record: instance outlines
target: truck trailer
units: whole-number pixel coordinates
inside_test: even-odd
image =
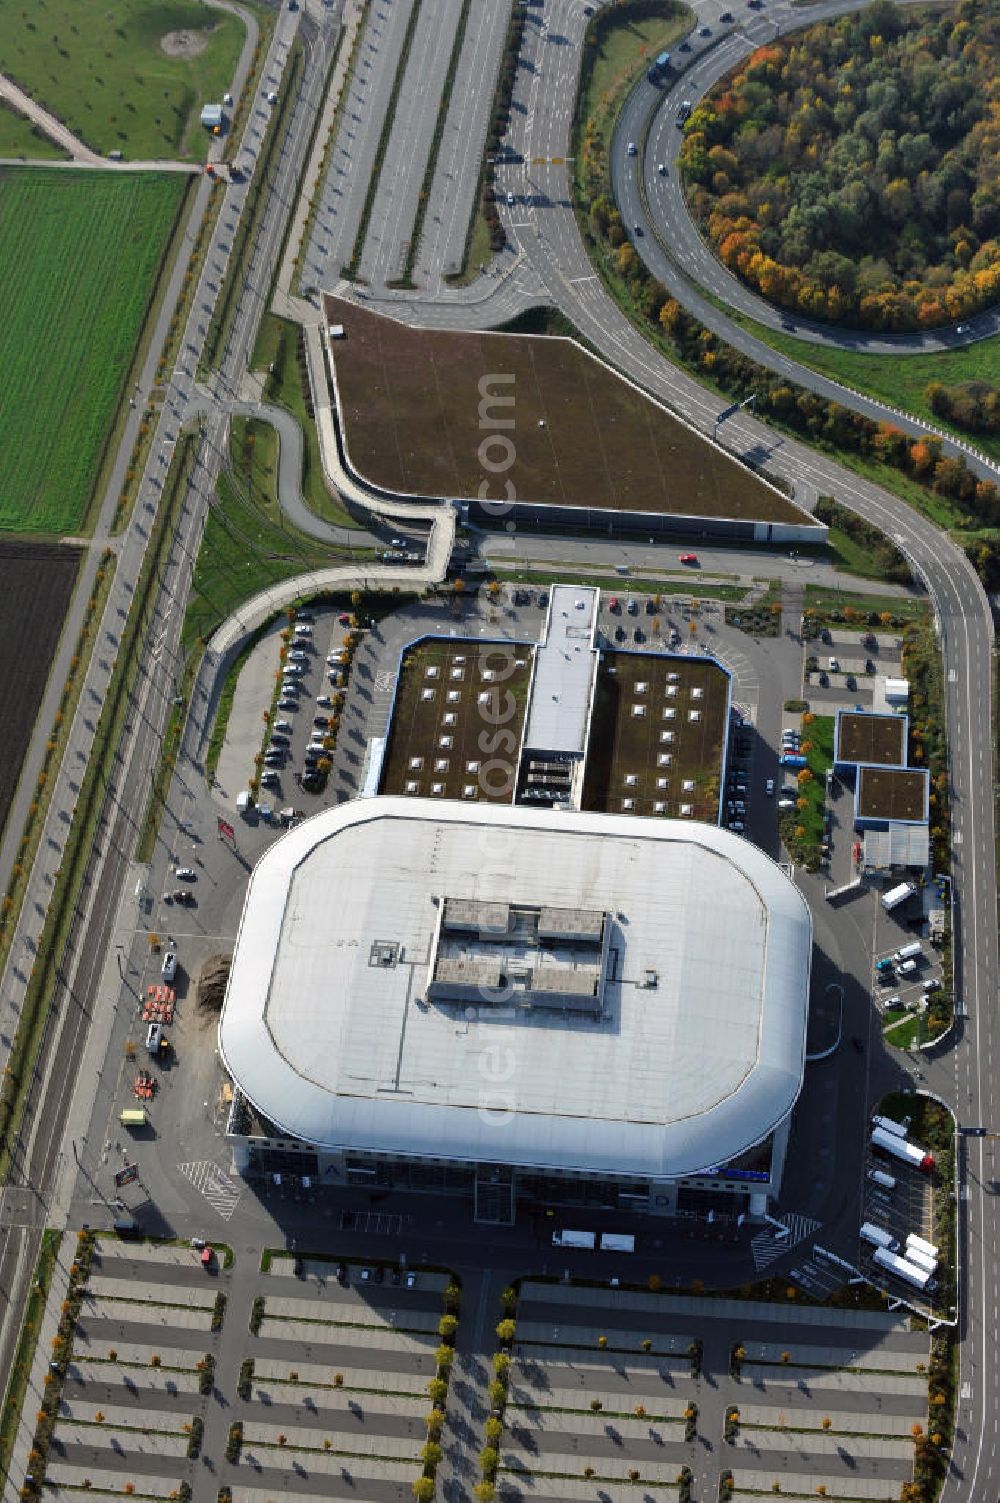
[[[874,1262],[919,1290],[925,1290],[931,1282],[931,1273],[888,1250],[880,1247],[875,1249],[873,1256]]]
[[[886,1131],[880,1127],[876,1127],[871,1134],[871,1143],[874,1148],[879,1149],[902,1161],[929,1172],[934,1168],[934,1157],[920,1146]]]
[[[627,1234],[601,1233],[599,1244],[601,1251],[632,1253],[635,1251],[635,1235]]]
[[[891,911],[911,897],[915,895],[917,891],[916,885],[911,882],[905,882],[885,892],[882,896],[881,901],[883,908],[887,911]]]
[[[885,1229],[867,1221],[862,1224],[860,1231],[860,1238],[874,1247],[883,1248],[894,1251],[898,1250],[899,1246],[898,1240]]]
[[[939,1257],[939,1247],[911,1232],[906,1238],[906,1256],[910,1257],[911,1249],[918,1249],[928,1256],[935,1258]]]
[[[936,1272],[939,1260],[927,1254],[919,1248],[911,1247],[906,1247],[902,1254],[906,1260],[923,1269],[932,1275]]]
[[[565,1248],[587,1250],[594,1250],[596,1245],[596,1233],[591,1231],[564,1229],[555,1231],[552,1238],[553,1246]]]

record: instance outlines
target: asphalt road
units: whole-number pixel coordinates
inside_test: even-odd
[[[913,560],[935,603],[945,664],[955,823],[956,985],[970,1017],[943,1051],[948,1062],[920,1072],[957,1106],[962,1121],[991,1124],[999,1120],[992,1064],[997,983],[996,914],[990,720],[993,627],[988,603],[968,562],[935,527],[897,499],[793,441],[781,438],[743,414],[728,424],[727,446],[774,467],[807,503],[819,492],[828,492],[890,533]],[[567,101],[574,93],[582,19],[575,4],[553,0],[542,19],[532,14],[515,98],[525,107],[515,112],[510,142],[527,165],[509,170],[517,204],[505,214],[516,251],[586,338],[619,368],[709,434],[721,402],[653,353],[608,297],[588,261],[570,209],[566,169],[551,159],[569,151]],[[1000,1476],[995,1430],[987,1442],[986,1420],[996,1407],[995,1379],[987,1363],[989,1324],[1000,1297],[997,1266],[990,1250],[996,1243],[996,1209],[982,1139],[970,1145],[964,1252],[966,1278],[962,1317],[962,1394],[954,1471],[946,1495],[969,1497],[969,1479]],[[434,321],[463,325],[464,311],[458,304],[434,310]],[[712,310],[722,336],[741,346],[743,332]],[[812,374],[788,362],[778,365],[806,385],[814,384]],[[755,356],[775,365],[774,353],[762,348]]]
[[[64,1083],[74,1080],[99,997],[98,981],[108,953],[108,934],[117,908],[124,872],[119,854],[134,845],[180,664],[179,632],[197,546],[223,454],[221,438],[226,419],[223,413],[203,441],[168,563],[161,574],[158,600],[139,655],[140,670],[123,741],[105,790],[101,820],[37,1064],[12,1170],[0,1203],[0,1290],[3,1296],[0,1363],[8,1371],[25,1290],[61,1168],[62,1138],[72,1098]],[[175,425],[196,416],[191,401],[194,370],[247,186],[245,182],[226,188],[226,204],[215,227],[182,345],[181,362],[166,396],[163,416],[137,498],[132,524],[120,545],[115,584],[101,626],[100,646],[91,660],[81,708],[73,724],[4,981],[5,1016],[15,1020],[28,977],[28,963],[54,864],[59,862],[66,824],[74,809],[128,608],[178,431]],[[298,18],[281,14],[264,69],[264,88],[277,86]],[[258,263],[265,294],[273,272],[285,210],[279,194],[271,196],[276,227],[265,222],[258,240],[271,247],[271,258]],[[100,528],[109,529],[134,436],[127,426],[101,515]],[[165,300],[160,340],[178,295],[187,257],[180,256]],[[237,314],[231,359],[244,359],[250,331]],[[314,96],[303,107],[297,143],[304,154]],[[253,155],[261,124],[250,120],[243,159]],[[307,48],[315,76],[326,72],[322,54],[311,41]],[[323,39],[326,49],[334,44],[332,22]],[[252,34],[241,63],[246,68],[253,43]],[[2,1058],[8,1053],[10,1033],[5,1031]],[[154,340],[149,360],[155,365],[158,342]]]

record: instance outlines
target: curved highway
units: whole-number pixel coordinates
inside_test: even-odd
[[[888,422],[914,436],[938,434],[945,452],[960,455],[977,476],[997,481],[1000,466],[963,440],[822,375],[781,353],[741,326],[699,289],[704,285],[712,296],[778,329],[784,317],[751,294],[716,260],[693,226],[678,180],[675,157],[681,141],[675,117],[681,102],[695,98],[748,50],[735,35],[664,92],[644,79],[629,96],[613,135],[610,165],[613,191],[632,243],[650,271],[683,306],[718,337],[757,362],[823,397],[860,413],[877,422]],[[849,331],[822,330],[813,324],[814,342],[870,353],[925,353],[949,349],[994,330],[986,326],[998,316],[990,312],[969,325],[975,334],[962,338],[952,331],[941,334],[867,338]],[[641,156],[628,157],[627,144],[642,143]],[[803,338],[806,326],[797,320],[787,320]],[[657,170],[662,162],[668,168],[665,176]]]
[[[813,321],[769,304],[724,267],[704,240],[690,215],[676,164],[683,137],[677,121],[678,108],[686,101],[697,103],[720,79],[743,62],[756,48],[782,34],[858,9],[856,0],[836,0],[811,7],[807,13],[783,0],[760,11],[742,9],[733,25],[715,23],[708,38],[692,35],[690,62],[680,51],[673,55],[673,66],[659,86],[643,80],[630,97],[620,119],[620,125],[637,131],[624,140],[646,141],[644,159],[633,159],[628,166],[642,169],[648,203],[657,229],[669,243],[670,252],[697,284],[707,288],[732,308],[773,330],[794,333],[805,341],[851,352],[909,355],[948,351],[1000,332],[1000,307],[995,307],[960,322],[930,330],[896,334],[882,331],[866,331]]]

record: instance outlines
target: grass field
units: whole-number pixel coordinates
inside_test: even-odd
[[[358,474],[389,491],[428,496],[503,498],[513,493],[522,502],[636,512],[802,522],[804,515],[781,495],[569,341],[527,336],[416,330],[332,297],[325,300],[327,322],[344,326],[346,337],[332,344],[349,456]]]
[[[66,153],[22,116],[0,103],[0,158],[19,157],[37,159],[66,160]]]
[[[185,188],[185,179],[175,174],[114,174],[14,168],[0,176],[0,262],[9,272],[0,284],[0,431],[0,528],[57,534],[82,530],[101,453]]]
[[[204,159],[209,139],[197,120],[202,103],[220,100],[231,81],[245,34],[241,20],[191,0],[77,0],[38,0],[28,7],[19,0],[0,0],[0,34],[3,38],[3,70],[96,151],[121,150],[132,159],[177,158]]]
[[[596,119],[603,111],[617,113],[617,106],[633,80],[661,51],[670,49],[683,34],[691,28],[694,18],[686,6],[669,4],[669,0],[664,6],[664,15],[635,18],[625,15],[618,24],[609,26],[584,70],[578,116],[583,121]]]
[[[300,534],[286,522],[275,501],[277,437],[270,425],[255,420],[235,419],[231,439],[232,471],[220,477],[217,503],[210,509],[194,573],[193,587],[182,634],[184,648],[190,648],[198,638],[207,639],[223,619],[260,590],[301,573],[331,565],[348,556],[346,551],[329,548]],[[351,559],[371,558],[371,550],[351,552]]]
[[[47,544],[4,542],[0,542],[0,644],[0,722],[4,727],[0,765],[0,828],[10,807],[76,579],[81,555],[78,549]]]

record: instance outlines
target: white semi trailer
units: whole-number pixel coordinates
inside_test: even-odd
[[[873,1261],[920,1291],[926,1290],[932,1279],[932,1273],[886,1249],[879,1247],[873,1252]]]
[[[934,1167],[934,1157],[924,1148],[879,1127],[875,1127],[871,1135],[871,1146],[929,1173]]]

